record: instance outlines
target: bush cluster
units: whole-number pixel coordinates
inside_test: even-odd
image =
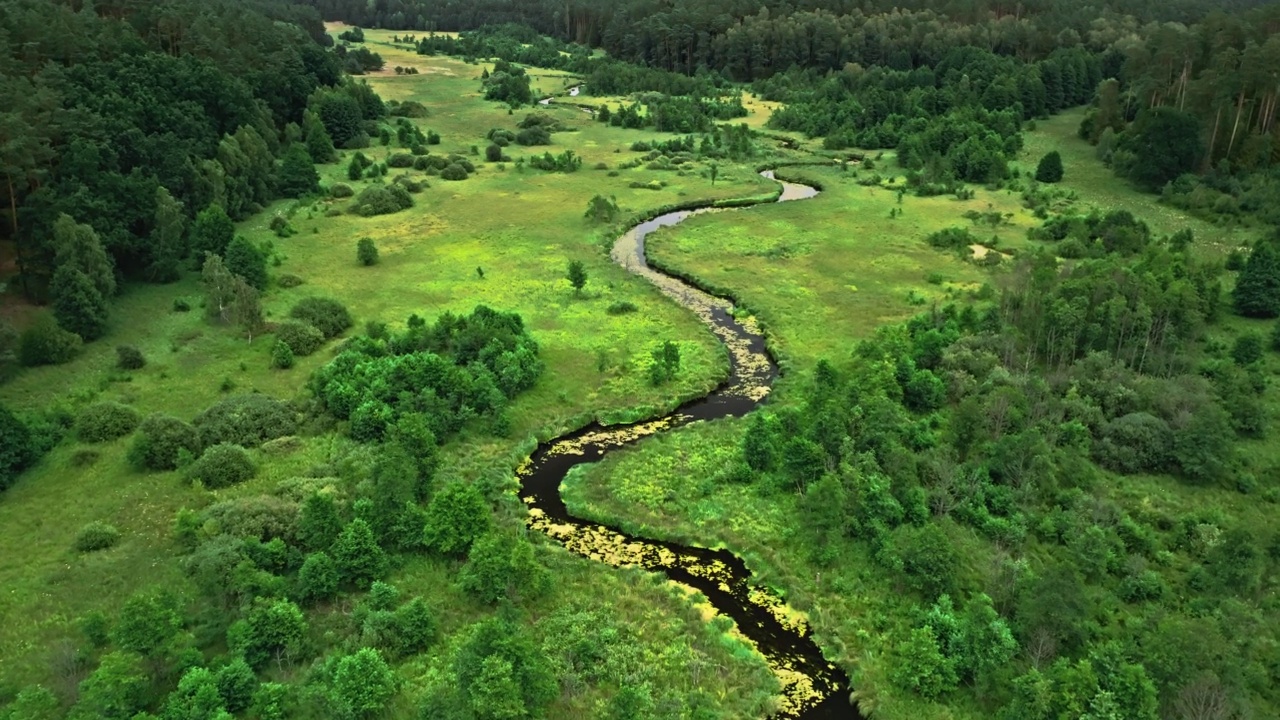
[[[220,443],[210,447],[193,463],[189,466],[186,472],[187,479],[192,482],[199,481],[207,488],[214,489],[227,487],[252,478],[256,472],[256,468],[246,449],[236,444]]]
[[[74,428],[76,437],[83,442],[95,443],[111,441],[132,433],[139,425],[142,419],[140,413],[132,407],[115,402],[103,402],[86,407],[77,417]]]
[[[290,309],[290,317],[310,324],[321,331],[328,338],[335,337],[352,326],[354,321],[346,307],[336,300],[316,296],[312,296],[301,300]]]
[[[140,469],[153,470],[172,470],[177,468],[180,460],[185,454],[193,456],[200,450],[199,434],[194,426],[174,417],[157,413],[149,416],[140,424],[139,431],[130,448],[128,456],[132,464]]]
[[[246,447],[257,447],[266,441],[295,433],[296,424],[293,414],[285,404],[267,395],[256,393],[229,397],[216,403],[195,417],[192,424],[198,432],[202,447],[229,443]]]
[[[84,526],[78,533],[74,541],[74,549],[83,553],[97,551],[112,547],[119,541],[121,534],[117,528],[109,524],[99,521],[94,521]]]
[[[410,194],[403,186],[393,183],[389,185],[373,185],[363,190],[351,204],[351,210],[360,216],[367,217],[397,212],[412,207],[414,203]]]
[[[146,359],[139,349],[130,345],[121,345],[116,347],[117,355],[117,367],[123,370],[135,370],[143,368],[146,364]]]
[[[324,333],[314,326],[306,322],[286,321],[277,326],[275,333],[277,340],[289,348],[294,356],[306,356],[312,354],[322,346],[326,340]]]

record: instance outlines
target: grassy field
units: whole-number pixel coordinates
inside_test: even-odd
[[[273,286],[263,298],[269,320],[281,318],[298,298],[314,294],[333,296],[350,306],[359,324],[372,319],[399,325],[414,311],[430,320],[444,311],[468,312],[479,303],[521,314],[540,343],[547,370],[535,388],[520,397],[512,409],[513,431],[506,439],[467,433],[447,447],[444,475],[508,477],[516,448],[596,417],[613,418],[652,413],[713,387],[728,366],[722,350],[696,319],[608,261],[609,231],[582,218],[589,197],[612,194],[627,213],[694,200],[758,195],[772,187],[749,167],[723,164],[715,187],[700,175],[632,169],[611,177],[606,169],[637,155],[627,150],[632,142],[659,134],[603,127],[572,107],[548,108],[567,127],[549,148],[508,148],[514,157],[571,149],[586,160],[578,173],[554,174],[478,162],[479,172],[461,183],[431,179],[412,210],[377,218],[327,214],[347,202],[280,202],[240,224],[239,231],[255,242],[271,241],[280,260],[271,273],[299,275],[305,282],[292,290]],[[49,679],[49,653],[61,638],[76,638],[75,619],[94,609],[110,614],[137,588],[159,584],[189,593],[168,534],[177,508],[199,507],[232,494],[262,492],[333,455],[333,436],[305,438],[299,451],[286,459],[258,455],[264,468],[258,479],[234,490],[211,493],[187,487],[176,474],[144,474],[131,471],[124,458],[127,439],[98,448],[65,442],[0,499],[0,614],[15,619],[0,629],[0,686]],[[230,329],[208,323],[199,307],[199,283],[193,274],[171,286],[130,286],[113,306],[111,332],[68,365],[26,370],[0,389],[0,400],[22,410],[63,407],[72,412],[92,401],[115,400],[188,419],[228,392],[261,391],[284,399],[301,395],[309,373],[332,355],[325,349],[286,372],[269,369],[270,337],[247,342]],[[557,590],[547,607],[572,598],[633,628],[655,657],[667,653],[656,687],[687,671],[681,653],[662,650],[667,640],[706,636],[708,647],[688,659],[727,669],[708,688],[748,704],[760,701],[746,687],[767,688],[772,681],[758,656],[742,651],[719,626],[707,626],[687,599],[545,546],[543,554],[557,564]],[[419,75],[379,74],[368,79],[384,98],[422,101],[432,114],[415,122],[444,136],[433,152],[470,154],[492,126],[512,128],[523,115],[479,98],[481,66],[391,48],[388,33],[368,32],[370,42],[392,66],[412,64]],[[406,594],[424,594],[437,606],[452,606],[443,569],[432,570],[414,562],[394,579]],[[669,338],[680,343],[683,373],[674,383],[655,389],[644,378],[650,350]],[[77,530],[92,520],[110,521],[125,533],[120,546],[83,557],[70,549]],[[136,344],[149,359],[145,369],[124,374],[113,369],[115,345]],[[582,260],[591,278],[583,296],[576,297],[564,275],[569,260]],[[375,239],[381,263],[366,269],[356,263],[355,244],[360,236]],[[593,717],[598,696],[587,692],[583,699],[566,699],[562,717]],[[338,163],[320,168],[323,184],[346,180],[347,151]],[[267,225],[277,213],[288,217],[297,235],[277,239]],[[561,74],[539,72],[535,83],[550,91],[570,81]],[[636,304],[639,312],[612,316],[604,310],[619,299]],[[632,189],[631,182],[667,181],[663,190]],[[173,312],[173,301],[181,296],[195,307],[190,313]],[[392,150],[376,146],[363,152],[380,161]],[[731,714],[748,706],[729,704]]]
[[[1106,210],[1115,209],[1128,210],[1148,223],[1156,234],[1169,234],[1184,229],[1193,229],[1197,243],[1218,255],[1249,244],[1255,239],[1255,233],[1248,229],[1215,225],[1188,214],[1180,209],[1158,203],[1154,195],[1143,193],[1115,174],[1096,158],[1094,147],[1076,134],[1086,108],[1077,108],[1037,122],[1037,129],[1024,133],[1025,148],[1016,166],[1033,175],[1039,159],[1052,150],[1060,151],[1067,171],[1058,186],[1075,192],[1082,204]]]
[[[954,225],[970,225],[962,216],[967,210],[1010,212],[1015,217],[997,230],[1000,248],[1025,242],[1025,229],[1032,220],[1011,194],[979,191],[973,200],[959,201],[948,195],[930,198],[901,197],[893,190],[856,184],[858,172],[821,167],[791,169],[791,175],[819,182],[825,190],[812,200],[752,208],[741,212],[701,215],[675,228],[661,230],[646,241],[650,256],[659,263],[693,275],[716,287],[730,289],[744,304],[758,314],[773,337],[775,351],[798,368],[810,367],[821,358],[837,359],[849,353],[853,341],[885,323],[906,318],[932,303],[945,301],[949,294],[979,286],[988,276],[972,263],[928,246],[923,238],[930,233]]]

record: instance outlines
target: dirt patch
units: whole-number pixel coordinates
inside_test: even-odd
[[[974,259],[980,260],[985,258],[991,251],[990,249],[985,246],[978,244],[972,244],[970,247]]]

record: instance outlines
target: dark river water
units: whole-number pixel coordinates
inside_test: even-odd
[[[689,402],[662,418],[625,425],[605,427],[595,424],[540,445],[517,471],[522,485],[521,496],[530,509],[529,526],[550,536],[574,553],[615,566],[641,566],[704,594],[716,611],[735,620],[739,631],[760,650],[783,687],[780,708],[772,717],[802,720],[857,719],[862,717],[849,701],[850,687],[846,674],[823,656],[801,615],[790,611],[770,589],[754,585],[743,560],[726,550],[711,550],[631,535],[607,526],[570,515],[560,495],[560,484],[572,467],[601,460],[606,453],[695,421],[744,416],[764,402],[777,375],[777,366],[768,353],[760,329],[751,321],[734,319],[732,303],[649,267],[644,254],[644,236],[661,227],[674,225],[700,212],[735,212],[735,209],[682,211],[660,216],[634,227],[616,241],[611,258],[621,266],[653,283],[665,294],[700,317],[728,349],[731,362],[731,376],[708,396]],[[802,200],[816,196],[818,190],[804,185],[779,181],[784,188],[778,202]],[[773,180],[772,171],[761,174]]]

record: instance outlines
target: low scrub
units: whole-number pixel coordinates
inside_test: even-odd
[[[257,447],[269,440],[294,433],[296,424],[292,413],[284,403],[269,396],[257,393],[229,397],[215,404],[194,418],[193,425],[198,432],[202,446],[231,443],[245,447]]]
[[[253,477],[256,473],[256,468],[246,449],[238,445],[226,443],[211,446],[193,463],[187,468],[186,475],[187,479],[193,482],[199,481],[207,488],[214,489],[223,488],[243,482]]]
[[[88,406],[77,417],[74,429],[76,437],[83,442],[94,443],[111,441],[130,434],[138,427],[142,420],[141,415],[137,410],[130,406],[114,402],[104,402]]]
[[[83,553],[92,552],[107,549],[117,544],[121,536],[120,531],[112,525],[99,521],[94,521],[84,526],[78,533],[74,541],[74,549]]]

